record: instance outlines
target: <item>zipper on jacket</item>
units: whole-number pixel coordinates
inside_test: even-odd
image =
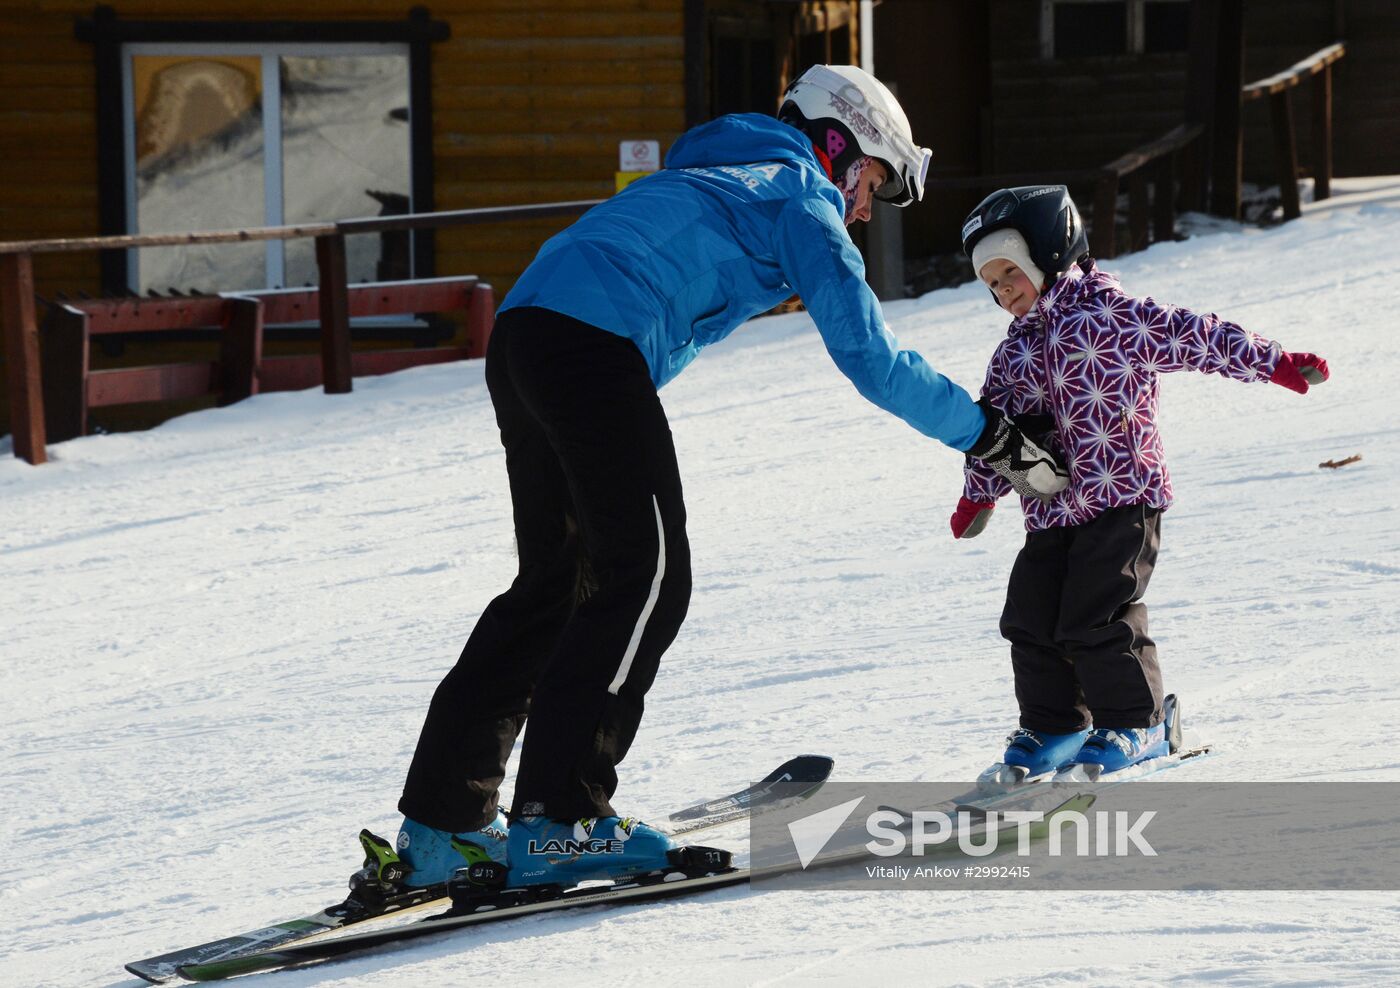
[[[1134,463],[1140,465],[1141,459],[1137,441],[1130,424],[1129,412],[1127,408],[1120,408],[1120,418],[1125,439]]]

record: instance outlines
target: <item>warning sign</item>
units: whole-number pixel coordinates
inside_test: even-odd
[[[660,169],[661,163],[659,142],[652,140],[625,140],[619,144],[619,171],[628,172],[653,172]]]

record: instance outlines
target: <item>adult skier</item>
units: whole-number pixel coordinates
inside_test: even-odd
[[[758,114],[727,114],[678,138],[661,171],[635,183],[548,241],[502,303],[487,351],[486,378],[505,449],[519,558],[518,576],[482,613],[456,665],[436,688],[398,807],[405,816],[396,847],[410,887],[441,883],[470,861],[508,862],[507,885],[573,884],[665,868],[672,842],[664,833],[614,811],[615,769],[633,742],[660,659],[682,623],[692,591],[685,508],[672,437],[657,391],[707,346],[795,293],[803,300],[837,366],[870,401],[959,452],[967,451],[1027,495],[1052,495],[1067,483],[1059,465],[994,408],[980,405],[889,334],[846,225],[869,218],[873,198],[904,206],[920,198],[931,152],[914,144],[906,115],[885,86],[853,66],[813,66],[791,85],[776,118]],[[522,726],[525,731],[509,826],[497,803],[506,763]]]

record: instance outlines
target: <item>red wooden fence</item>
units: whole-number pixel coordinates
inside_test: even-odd
[[[43,407],[48,441],[57,442],[87,433],[89,409],[138,402],[177,400],[217,394],[221,405],[231,404],[260,392],[304,389],[325,383],[323,355],[263,357],[263,333],[265,325],[316,320],[320,314],[320,290],[312,288],[208,296],[67,301],[53,305],[43,327],[42,356]],[[494,314],[493,288],[469,276],[413,281],[363,284],[347,287],[346,318],[465,310],[468,316],[466,346],[350,353],[346,365],[353,377],[375,375],[415,366],[484,356]],[[217,360],[91,371],[88,356],[92,338],[106,334],[194,329],[202,327],[219,327],[220,354]]]
[[[0,243],[0,316],[15,455],[37,465],[46,461],[46,404],[52,403],[56,439],[83,434],[87,409],[107,404],[218,393],[226,403],[259,391],[306,387],[321,383],[327,393],[349,393],[353,375],[383,373],[406,366],[483,355],[495,307],[490,287],[471,278],[348,286],[344,237],[355,234],[442,227],[580,214],[601,199],[358,219],[306,225],[166,234],[80,238]],[[320,287],[211,297],[66,303],[55,310],[41,356],[40,331],[35,317],[32,254],[304,238],[315,237]],[[93,333],[178,328],[189,325],[221,326],[221,353],[219,361],[92,372],[88,365],[88,344]],[[438,311],[466,307],[469,327],[467,347],[351,353],[349,320],[360,315]],[[287,319],[318,319],[321,344],[320,357],[261,357],[262,325]],[[52,359],[52,372],[43,368]]]

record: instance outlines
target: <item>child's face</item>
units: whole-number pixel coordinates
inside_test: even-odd
[[[1007,259],[995,258],[983,266],[978,276],[992,291],[1000,306],[1017,318],[1025,315],[1039,297],[1039,290],[1017,265]]]

